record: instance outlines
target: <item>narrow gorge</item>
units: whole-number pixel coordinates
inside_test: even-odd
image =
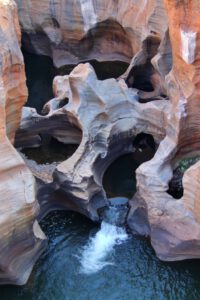
[[[0,109],[1,113],[0,126],[0,279],[2,299],[25,299],[29,297],[24,287],[12,287],[12,292],[7,290],[7,285],[28,286],[33,282],[33,292],[38,295],[29,299],[132,299],[162,299],[199,299],[200,283],[189,298],[187,288],[179,294],[174,287],[168,292],[160,292],[159,277],[155,279],[156,293],[147,278],[144,284],[148,293],[141,289],[138,298],[136,292],[139,281],[134,284],[135,294],[131,294],[130,276],[137,277],[130,269],[135,267],[136,273],[155,274],[157,270],[169,279],[168,284],[173,286],[173,279],[180,283],[195,282],[200,279],[199,258],[200,254],[200,78],[198,70],[200,63],[200,2],[196,0],[54,0],[0,0],[0,86],[1,93]],[[42,270],[39,266],[44,264],[45,274],[49,278],[49,272],[62,272],[61,259],[72,280],[56,284],[76,288],[75,282],[80,280],[87,286],[92,285],[92,277],[86,281],[87,276],[93,276],[96,281],[99,272],[105,272],[104,278],[109,280],[108,269],[116,266],[118,274],[111,279],[113,297],[106,289],[96,297],[101,285],[99,281],[94,292],[77,296],[83,292],[79,287],[76,292],[48,294],[48,285],[45,278],[45,296],[37,293],[40,280],[34,278],[41,278]],[[112,285],[119,284],[124,270],[126,274],[122,281],[129,291],[125,293],[125,286],[121,287],[120,293],[116,295]],[[126,267],[124,252],[130,261]],[[144,256],[144,270],[140,269],[143,258]],[[172,279],[173,269],[178,278]],[[152,269],[147,268],[149,258]],[[78,274],[73,273],[75,269],[79,270]],[[184,274],[190,273],[190,279]]]

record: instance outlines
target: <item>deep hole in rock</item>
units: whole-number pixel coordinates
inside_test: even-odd
[[[178,165],[174,168],[173,172],[173,176],[169,183],[169,188],[167,192],[173,197],[173,198],[178,199],[182,198],[184,192],[183,183],[183,181],[182,183],[184,173],[187,169],[200,160],[200,157],[196,156],[198,157],[183,158],[179,161]]]
[[[131,198],[136,191],[136,176],[135,172],[139,165],[146,161],[150,160],[154,156],[156,149],[156,145],[152,136],[148,134],[142,133],[136,136],[132,143],[132,152],[121,156],[111,163],[104,174],[103,181],[103,185],[106,192],[108,198],[117,197],[124,197]]]
[[[92,60],[79,62],[82,63],[90,63],[94,69],[98,79],[100,80],[104,80],[110,78],[117,78],[123,74],[127,69],[129,65],[128,63],[121,61],[106,61],[100,62],[94,59]],[[57,70],[57,74],[61,75],[65,75],[70,73],[77,65],[66,65],[68,66],[63,66],[63,67]]]
[[[52,59],[46,56],[42,55],[31,54],[23,50],[23,54],[25,63],[25,68],[27,81],[28,93],[28,99],[25,106],[36,108],[37,112],[41,113],[44,104],[54,97],[53,93],[52,86],[53,79],[56,73],[53,64]]]
[[[57,107],[62,108],[64,106],[68,104],[69,100],[68,98],[66,98],[62,99],[59,103],[59,106]]]
[[[143,62],[137,65],[133,66],[127,78],[126,82],[128,86],[129,87],[136,88],[142,91],[149,92],[155,91],[154,90],[154,85],[153,87],[152,77],[156,72],[156,71],[151,62],[151,59],[157,54],[158,48],[160,44],[160,39],[157,37],[153,36],[149,36],[143,43],[143,48],[141,56]]]
[[[134,66],[129,74],[128,78],[127,79],[127,83],[129,87],[136,88],[143,91],[150,92],[154,90],[154,88],[151,81],[151,77],[154,73],[155,72],[154,68],[150,62],[146,62],[148,63],[142,65]]]
[[[180,199],[183,195],[184,190],[183,189],[182,181],[183,177],[183,173],[179,167],[177,167],[173,172],[173,177],[170,181],[169,184],[169,188],[167,192],[169,194],[174,198],[176,199]]]
[[[61,162],[65,160],[71,156],[75,152],[78,147],[78,144],[65,144],[61,142],[49,135],[45,134],[46,135],[41,135],[42,141],[42,142],[41,146],[34,148],[23,148],[20,152],[24,153],[27,158],[35,161],[39,164],[46,164],[46,163],[50,164],[54,162]]]

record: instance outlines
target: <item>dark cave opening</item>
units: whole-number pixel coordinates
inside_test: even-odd
[[[148,92],[152,92],[155,90],[155,86],[156,82],[154,77],[157,72],[151,62],[151,59],[157,54],[160,43],[160,38],[156,36],[149,36],[143,41],[142,52],[140,53],[140,57],[139,61],[141,61],[141,62],[133,66],[126,80],[127,85],[132,88],[136,88],[141,91]]]
[[[178,199],[182,198],[184,190],[183,188],[182,181],[183,177],[183,173],[178,166],[177,168],[173,170],[173,176],[169,183],[169,190],[168,188],[167,193],[171,195],[174,199]]]
[[[82,63],[90,63],[94,69],[98,79],[101,80],[109,79],[110,78],[114,78],[116,79],[124,73],[127,69],[129,65],[128,63],[121,61],[99,61],[95,59],[91,59],[93,60],[83,61],[79,62]],[[60,68],[56,71],[56,75],[63,75],[70,74],[70,72],[78,65],[67,65]]]
[[[156,150],[156,145],[153,137],[149,134],[142,133],[139,134],[133,139],[131,147],[131,152],[125,154],[119,157],[110,164],[106,170],[103,177],[103,186],[106,192],[108,198],[121,197],[132,198],[136,191],[136,175],[135,171],[141,164],[153,158]]]
[[[22,50],[23,52],[27,82],[28,92],[28,99],[25,106],[36,108],[37,112],[41,114],[44,104],[54,97],[53,92],[52,85],[53,79],[55,75],[55,69],[53,65],[52,59],[47,56],[41,55],[32,54]]]
[[[62,142],[59,141],[50,135],[46,134],[42,134],[41,137],[41,145],[38,147],[31,147],[23,148],[21,151],[27,158],[33,160],[38,164],[50,164],[56,162],[58,163],[63,161],[71,157],[78,147],[78,144],[66,144]]]
[[[167,192],[169,194],[173,197],[173,198],[178,199],[182,198],[184,193],[183,183],[183,179],[184,173],[187,169],[196,163],[200,160],[200,158],[199,156],[195,156],[195,157],[182,158],[178,163],[174,169],[173,172],[173,176],[169,183],[169,188]]]
[[[154,91],[154,88],[151,81],[151,78],[155,71],[154,68],[150,62],[147,62],[146,64],[134,66],[128,76],[127,81],[128,87],[136,88],[143,91],[150,92]]]

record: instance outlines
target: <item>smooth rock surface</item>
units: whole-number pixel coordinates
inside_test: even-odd
[[[59,0],[55,2],[48,0],[17,0],[20,21],[23,33],[23,45],[28,51],[40,54],[44,54],[52,57],[56,67],[61,67],[67,64],[76,64],[81,61],[87,61],[93,59],[101,61],[112,61],[117,60],[130,62],[134,54],[141,50],[143,41],[149,36],[154,36],[161,40],[167,29],[167,19],[162,0],[139,1],[137,0],[101,0],[80,0],[76,1],[70,0]]]
[[[133,151],[132,143],[136,135],[142,132],[152,134],[157,144],[164,138],[168,112],[170,107],[170,102],[165,100],[157,100],[144,104],[138,103],[138,91],[133,89],[129,89],[123,80],[109,79],[102,81],[97,79],[95,72],[91,65],[87,63],[78,65],[68,76],[57,76],[54,80],[54,90],[56,98],[53,99],[45,105],[45,111],[48,112],[45,116],[38,115],[35,110],[27,108],[23,109],[22,119],[16,142],[19,147],[24,147],[28,141],[31,143],[33,135],[38,135],[51,128],[52,136],[66,143],[71,143],[72,129],[82,131],[82,137],[80,141],[80,134],[75,142],[80,144],[78,148],[72,157],[58,165],[55,170],[53,176],[54,187],[56,191],[62,193],[63,200],[59,202],[63,208],[68,207],[70,202],[75,210],[87,215],[94,220],[98,220],[97,209],[103,206],[108,202],[103,188],[102,181],[104,173],[108,166],[117,158],[122,155]],[[59,128],[58,124],[55,122],[56,133],[52,121],[57,117],[57,121],[65,120],[66,124],[66,129]],[[69,102],[59,109],[59,103],[67,97]],[[39,177],[45,181],[45,178]],[[64,122],[60,123],[64,126]],[[65,136],[61,133],[65,132]]]
[[[199,112],[200,108],[199,103],[199,76],[198,72],[199,68],[199,19],[200,3],[197,1],[176,1],[165,0],[165,4],[168,15],[170,36],[172,46],[173,64],[172,70],[166,78],[166,85],[172,104],[168,126],[166,130],[167,135],[160,145],[153,159],[145,164],[141,165],[137,171],[138,193],[139,202],[144,202],[140,207],[140,211],[132,210],[130,217],[131,225],[134,231],[139,232],[143,230],[142,224],[138,229],[138,224],[132,221],[138,219],[137,212],[146,211],[146,225],[150,226],[151,242],[159,258],[163,260],[177,260],[200,257],[200,231],[199,204],[200,198],[199,171],[200,166],[198,162],[187,170],[183,177],[183,196],[180,200],[175,199],[167,193],[168,188],[168,184],[172,177],[173,162],[185,157],[189,157],[199,155],[199,141],[200,125]]]
[[[45,236],[41,231],[35,218],[38,212],[39,206],[35,200],[34,179],[33,175],[12,145],[15,133],[20,121],[21,109],[25,102],[27,97],[27,91],[25,83],[25,78],[23,58],[20,49],[20,31],[17,14],[16,4],[10,0],[0,1],[0,40],[1,44],[0,51],[0,150],[0,284],[24,284],[27,280],[34,264],[43,249]]]
[[[88,63],[78,65],[68,76],[59,76],[54,79],[54,90],[55,98],[49,101],[44,108],[45,115],[40,115],[32,108],[23,108],[21,124],[16,137],[16,146],[20,148],[37,146],[41,144],[41,135],[49,132],[53,137],[66,144],[79,144],[78,148],[70,158],[54,167],[50,174],[44,169],[39,169],[26,161],[33,173],[38,178],[37,191],[41,206],[41,216],[56,208],[76,210],[95,220],[100,220],[96,210],[107,204],[107,197],[102,185],[103,174],[109,165],[120,155],[131,153],[133,140],[140,132],[151,134],[159,146],[153,159],[141,165],[136,171],[137,183],[137,191],[130,203],[131,207],[128,218],[128,224],[134,233],[150,236],[152,245],[161,260],[177,260],[200,257],[200,166],[199,161],[188,169],[183,176],[183,196],[179,201],[167,193],[173,174],[173,168],[183,158],[199,155],[200,128],[199,83],[199,37],[200,25],[199,17],[200,5],[199,1],[190,1],[152,0],[139,2],[135,0],[84,1],[80,1],[17,0],[19,15],[23,33],[23,45],[28,52],[49,55],[57,68],[90,60],[131,62],[128,70],[118,79],[98,80],[93,68]],[[0,108],[1,112],[0,135],[1,143],[0,147],[1,177],[0,188],[2,196],[0,224],[1,241],[0,274],[1,283],[13,283],[22,284],[27,280],[33,265],[43,248],[44,237],[36,220],[39,205],[35,201],[35,192],[33,176],[11,144],[19,123],[20,113],[27,96],[25,82],[23,61],[19,46],[20,35],[15,4],[10,0],[0,2],[1,31],[2,47],[0,51],[1,67],[0,81],[1,97]]]

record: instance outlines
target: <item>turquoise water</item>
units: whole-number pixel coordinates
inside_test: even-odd
[[[98,272],[90,275],[80,273],[81,267],[79,258],[83,250],[90,237],[95,235],[99,227],[84,217],[74,213],[68,212],[54,212],[49,215],[43,220],[41,224],[49,239],[49,246],[36,265],[27,285],[23,287],[5,286],[0,288],[0,300],[93,300],[135,300],[150,299],[155,300],[159,299],[182,300],[200,300],[200,261],[192,261],[173,263],[163,263],[157,259],[152,249],[148,240],[138,238],[131,236],[123,243],[115,246],[113,250],[109,253],[109,259],[114,264],[106,266]]]

